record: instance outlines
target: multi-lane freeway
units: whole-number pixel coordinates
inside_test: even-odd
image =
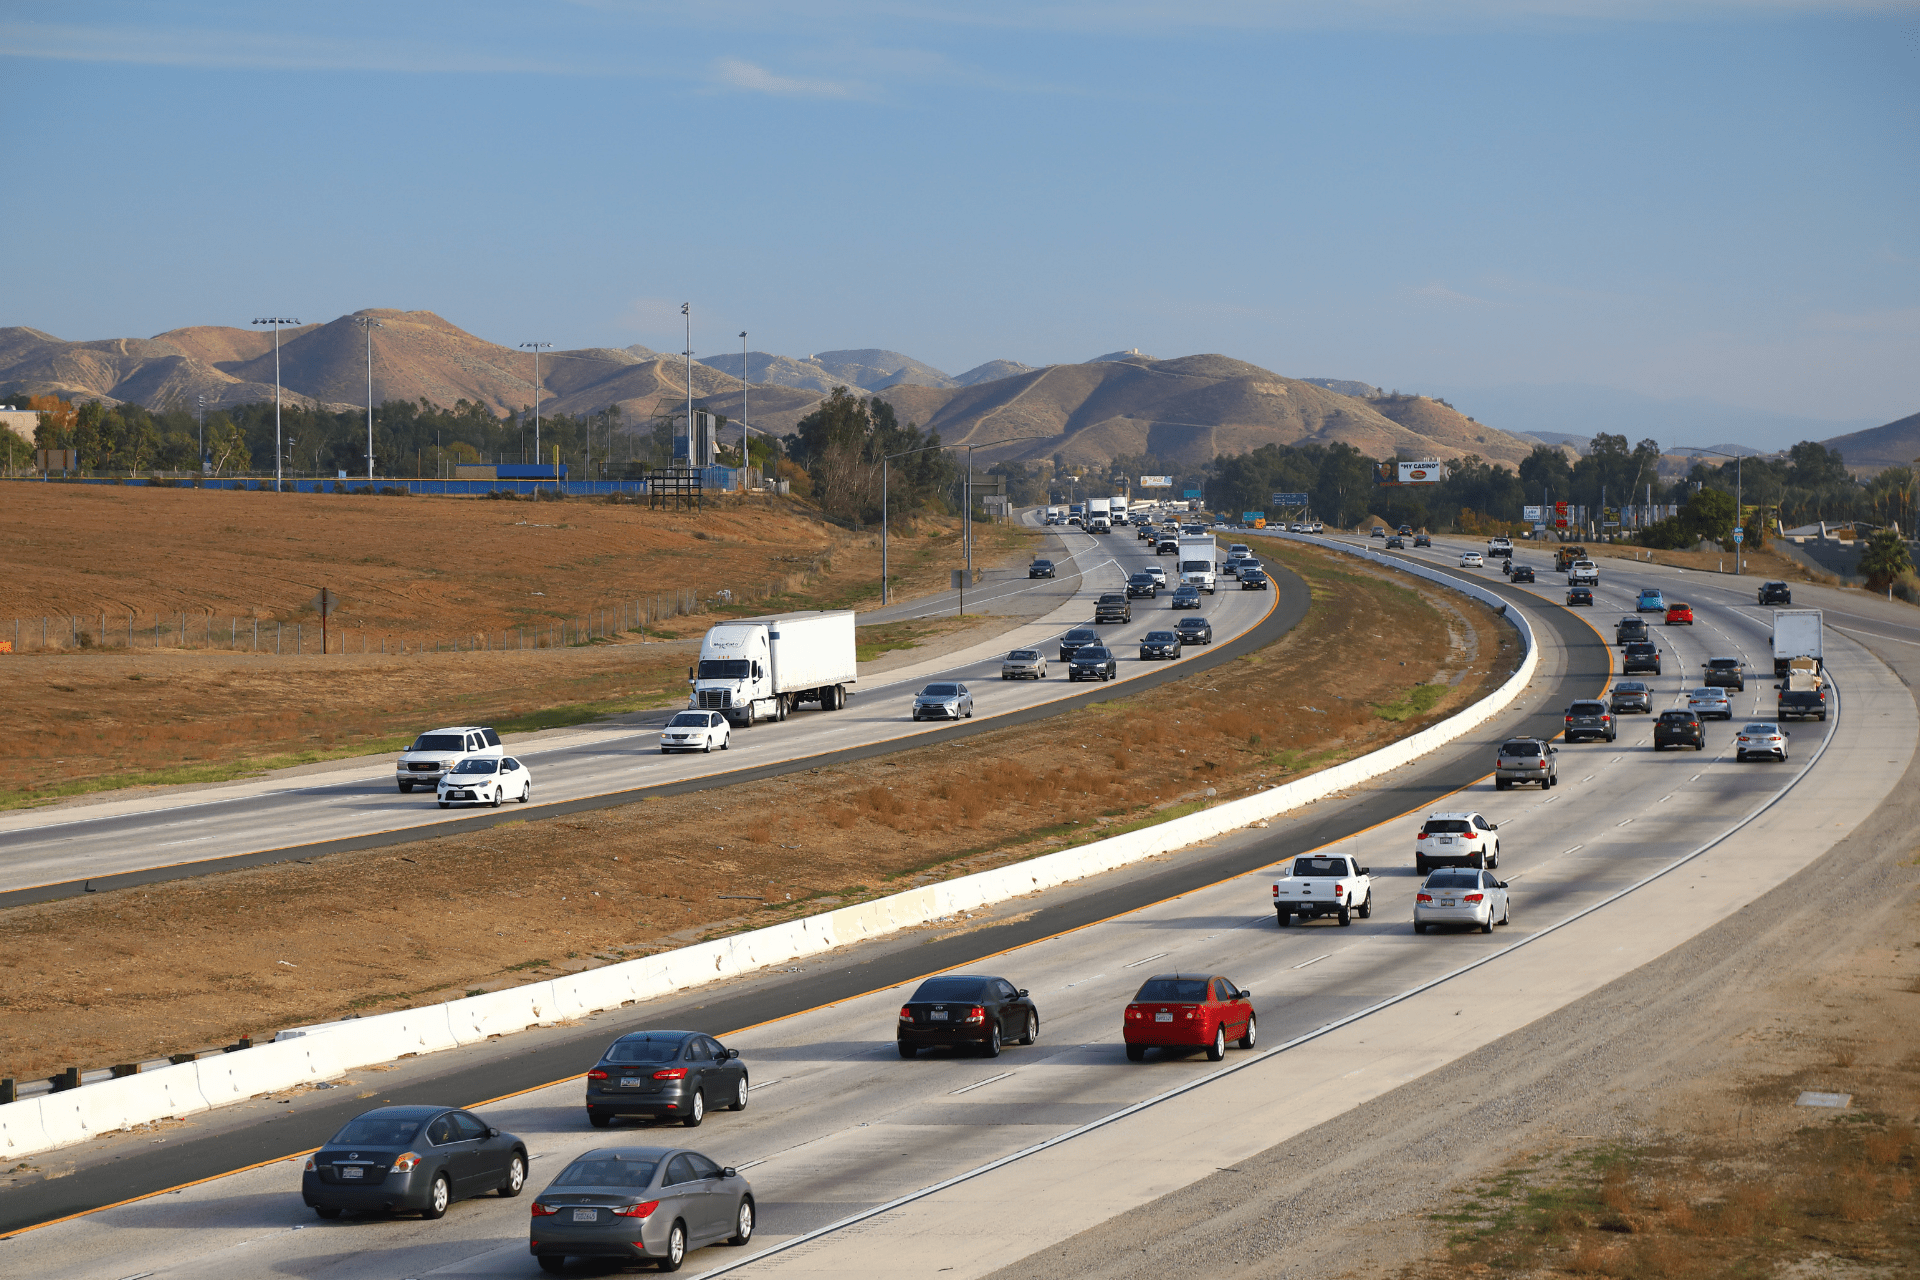
[[[693,1146],[748,1173],[761,1203],[761,1232],[751,1249],[708,1248],[689,1257],[688,1270],[708,1272],[793,1241],[743,1274],[985,1274],[1336,1116],[1574,1000],[1731,914],[1820,854],[1886,797],[1912,757],[1919,726],[1910,694],[1874,655],[1839,631],[1827,640],[1837,715],[1794,726],[1789,764],[1734,763],[1731,731],[1770,708],[1771,679],[1751,679],[1730,725],[1709,725],[1707,751],[1654,754],[1639,716],[1611,744],[1562,745],[1558,789],[1496,792],[1487,773],[1492,743],[1518,731],[1552,736],[1566,701],[1605,689],[1612,651],[1548,573],[1534,589],[1507,587],[1496,570],[1464,570],[1529,614],[1542,647],[1541,671],[1528,695],[1465,742],[1371,788],[1171,858],[1102,877],[949,928],[867,944],[790,973],[759,978],[358,1076],[347,1091],[257,1102],[174,1129],[114,1139],[71,1155],[76,1177],[27,1182],[0,1193],[0,1221],[13,1228],[109,1200],[179,1189],[20,1234],[5,1245],[11,1269],[43,1276],[436,1276],[528,1275],[525,1199],[463,1202],[440,1221],[315,1218],[299,1204],[295,1159],[351,1113],[385,1100],[467,1103],[530,1141],[536,1191],[570,1156],[611,1139],[585,1125],[577,1075],[615,1033],[643,1025],[699,1026],[741,1050],[756,1084],[746,1113],[713,1115],[700,1130],[617,1130],[613,1137]],[[990,1060],[937,1056],[901,1062],[891,1045],[895,1009],[919,975],[954,968],[1000,974],[1034,993],[1044,1019],[1040,1043]],[[1411,933],[1413,833],[1433,808],[1479,810],[1499,825],[1513,923],[1492,933]],[[1262,1042],[1216,1066],[1199,1057],[1128,1063],[1120,1048],[1119,1013],[1144,975],[1169,970],[1224,974],[1254,991]],[[1743,582],[1605,560],[1592,622],[1609,627],[1647,584],[1694,602],[1698,626],[1655,630],[1667,657],[1654,710],[1674,704],[1707,657],[1736,653],[1765,672],[1767,619]],[[1331,844],[1372,865],[1380,903],[1369,920],[1275,928],[1265,872],[1293,854]],[[1891,644],[1920,643],[1920,630],[1879,615],[1863,617]],[[1423,561],[1451,567],[1465,542],[1444,539]]]

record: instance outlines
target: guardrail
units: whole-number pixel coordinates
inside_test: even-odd
[[[128,1127],[336,1077],[348,1071],[603,1011],[814,955],[1093,876],[1267,820],[1386,774],[1454,741],[1506,708],[1527,686],[1538,666],[1538,646],[1526,617],[1486,589],[1358,548],[1336,547],[1494,604],[1519,632],[1525,656],[1496,692],[1425,730],[1354,760],[1188,816],[1075,848],[777,925],[556,979],[421,1008],[289,1030],[254,1048],[0,1105],[0,1159],[28,1156]]]

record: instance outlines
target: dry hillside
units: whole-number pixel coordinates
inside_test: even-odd
[[[1920,412],[1876,428],[1842,435],[1822,442],[1830,449],[1839,451],[1849,466],[1877,468],[1906,465],[1920,457]]]

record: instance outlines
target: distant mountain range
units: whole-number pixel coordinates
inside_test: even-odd
[[[690,370],[695,404],[738,423],[744,409],[755,430],[784,435],[835,386],[886,396],[903,418],[939,430],[947,443],[977,444],[976,463],[1061,456],[1077,465],[1100,464],[1120,454],[1148,454],[1185,466],[1270,443],[1347,443],[1372,456],[1457,458],[1468,453],[1514,466],[1539,443],[1583,449],[1596,429],[1659,438],[1668,449],[1709,439],[1754,437],[1727,407],[1653,401],[1598,389],[1498,388],[1456,394],[1476,412],[1527,430],[1498,430],[1433,397],[1388,393],[1365,381],[1322,378],[1294,379],[1219,354],[1161,360],[1134,349],[1110,352],[1082,363],[1039,367],[996,359],[954,376],[895,350],[846,349],[793,357],[749,351],[743,364],[738,352],[695,358]],[[464,400],[497,413],[524,409],[536,400],[532,352],[484,341],[430,312],[370,309],[326,323],[287,327],[279,334],[282,395],[291,403],[359,408],[367,397],[367,340],[358,320],[372,321],[372,376],[375,401],[424,399],[450,408]],[[0,385],[31,394],[193,408],[203,396],[209,407],[269,399],[275,394],[271,330],[205,326],[173,330],[151,338],[69,342],[27,327],[0,329]],[[616,405],[636,428],[686,401],[689,375],[686,358],[635,345],[541,352],[538,394],[545,412],[588,413]],[[1908,459],[1920,452],[1920,415],[1834,440],[1852,464]],[[1802,420],[1760,414],[1776,432]],[[1593,410],[1612,396],[1613,413]]]

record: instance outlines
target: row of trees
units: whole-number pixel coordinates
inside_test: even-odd
[[[787,459],[804,473],[814,499],[829,515],[864,524],[881,519],[883,490],[889,512],[896,514],[929,509],[952,510],[948,500],[961,472],[942,444],[937,431],[923,431],[910,422],[902,426],[892,405],[878,397],[862,398],[845,387],[837,387],[816,410],[800,420],[783,442]]]

